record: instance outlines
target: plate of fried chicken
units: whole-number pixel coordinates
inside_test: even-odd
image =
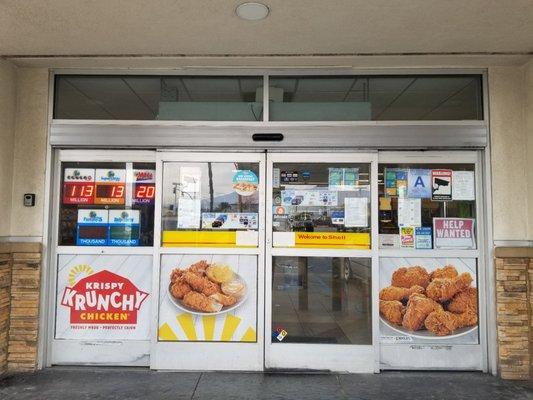
[[[232,310],[243,304],[247,296],[247,286],[243,278],[232,270],[230,266],[221,264],[209,263],[205,260],[201,260],[184,269],[176,268],[172,270],[169,287],[170,300],[177,307],[192,314],[203,315],[218,315]]]
[[[379,295],[379,308],[382,322],[394,330],[404,335],[428,339],[448,338],[461,336],[476,329],[478,321],[478,295],[474,280],[469,272],[459,273],[453,265],[447,265],[429,272],[422,266],[400,267],[393,272],[390,286],[381,289]]]

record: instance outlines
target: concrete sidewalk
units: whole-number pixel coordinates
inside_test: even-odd
[[[331,374],[229,373],[210,372],[200,373],[159,372],[142,369],[109,368],[56,367],[34,373],[8,376],[0,381],[0,400],[44,399],[48,400],[93,399],[123,399],[127,400],[144,399],[349,399],[381,399],[385,400],[424,399],[462,399],[518,400],[533,399],[533,382],[510,382],[480,373],[418,372],[386,372],[378,375],[364,374],[345,375]]]

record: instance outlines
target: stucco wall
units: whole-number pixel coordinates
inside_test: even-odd
[[[493,218],[494,240],[500,241],[515,240],[527,240],[532,238],[529,226],[533,215],[530,211],[532,206],[528,202],[528,188],[528,179],[531,179],[531,173],[528,174],[528,150],[526,136],[526,101],[529,96],[525,83],[525,67],[495,67],[489,69],[489,96],[491,139]]]
[[[525,110],[527,145],[527,158],[528,190],[527,194],[528,200],[528,208],[529,212],[528,217],[528,240],[533,240],[533,61],[530,61],[525,67],[525,76],[526,82],[525,86],[526,90],[526,106]]]
[[[13,152],[16,102],[16,70],[15,66],[7,62],[0,60],[0,205],[0,237],[10,235],[11,195],[13,166]]]
[[[47,132],[49,74],[47,69],[41,68],[18,68],[17,73],[17,89],[16,116],[13,161],[13,180],[11,228],[11,236],[30,236],[37,237],[42,236],[43,230],[45,171]],[[36,193],[36,207],[23,207],[23,197],[24,193]]]

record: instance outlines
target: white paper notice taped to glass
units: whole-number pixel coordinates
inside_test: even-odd
[[[398,226],[408,226],[417,227],[421,226],[421,198],[415,198],[411,199],[409,198],[398,198]]]
[[[453,189],[452,194],[453,200],[475,200],[475,192],[474,171],[453,171],[453,175],[452,179],[453,183]]]
[[[344,221],[345,227],[368,227],[368,199],[364,197],[363,198],[355,197],[346,197],[345,200]]]

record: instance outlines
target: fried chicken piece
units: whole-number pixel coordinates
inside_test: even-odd
[[[430,298],[436,301],[442,302],[450,300],[454,295],[458,293],[467,289],[470,285],[472,281],[472,278],[469,273],[463,273],[456,277],[451,279],[443,278],[436,278],[427,286],[426,291],[426,295]]]
[[[379,295],[380,300],[391,301],[395,300],[400,301],[408,299],[411,294],[415,293],[419,293],[424,294],[424,288],[420,286],[416,285],[409,288],[398,287],[392,286],[386,287],[380,290]]]
[[[177,268],[175,269],[173,269],[171,274],[170,279],[171,283],[174,283],[178,281],[183,275],[185,271],[181,269]]]
[[[206,277],[202,277],[192,272],[188,271],[184,273],[183,277],[186,283],[190,285],[192,289],[203,294],[207,296],[220,292],[220,286],[217,284],[211,281]]]
[[[196,263],[192,264],[188,269],[190,271],[200,276],[205,276],[207,268],[209,267],[209,265],[206,260],[201,260]]]
[[[234,296],[222,294],[223,293],[216,293],[208,297],[212,299],[213,299],[224,306],[230,306],[236,303],[238,301],[237,300]]]
[[[456,313],[463,313],[467,311],[471,311],[477,314],[478,307],[477,298],[477,289],[470,287],[463,291],[456,294],[452,299],[448,305],[446,310]]]
[[[478,320],[477,314],[472,311],[468,311],[458,314],[446,311],[437,311],[429,314],[425,321],[425,325],[428,330],[439,336],[444,336],[452,334],[456,330],[463,327],[476,325]]]
[[[414,331],[421,329],[427,316],[434,311],[442,310],[442,306],[433,300],[421,294],[415,293],[410,296],[402,322],[402,326],[409,330]]]
[[[425,268],[420,266],[413,266],[411,267],[402,267],[398,269],[394,272],[392,276],[391,285],[397,287],[410,288],[416,285],[423,287],[425,289],[428,285],[430,281],[430,277],[429,274]]]
[[[450,279],[454,278],[458,276],[458,273],[456,269],[453,265],[447,265],[442,268],[438,268],[432,272],[431,272],[430,276],[430,280],[432,280],[438,278],[446,278]]]
[[[380,300],[379,305],[380,314],[388,321],[392,323],[397,325],[401,325],[406,308],[400,301],[394,300],[389,301],[387,300]]]
[[[183,280],[182,279],[173,283],[170,290],[173,297],[177,298],[178,299],[183,299],[184,296],[191,291],[192,291],[191,287]]]
[[[196,310],[204,312],[219,312],[222,308],[222,304],[221,304],[210,298],[201,293],[192,291],[183,296],[183,304],[184,304]]]

